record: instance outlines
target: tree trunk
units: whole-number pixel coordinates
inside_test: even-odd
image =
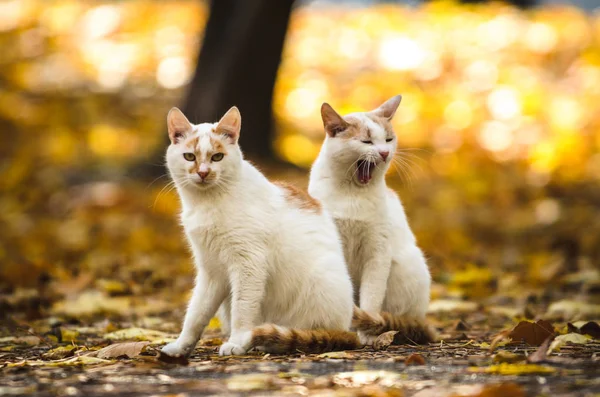
[[[272,102],[273,90],[292,6],[293,0],[212,0],[209,18],[206,29],[204,43],[199,55],[196,72],[190,88],[184,112],[193,123],[217,121],[232,106],[238,106],[242,115],[242,129],[240,144],[246,155],[251,158],[273,159],[272,136],[273,129]]]

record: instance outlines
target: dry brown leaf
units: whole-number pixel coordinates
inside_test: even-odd
[[[578,327],[577,324],[569,323],[567,324],[569,333],[577,333],[581,334],[588,335],[595,339],[600,339],[600,325],[596,322],[590,321]]]
[[[166,354],[161,351],[159,351],[159,353],[157,357],[157,360],[164,363],[171,364],[187,366],[189,363],[188,359],[186,357],[179,355],[175,356],[171,356]]]
[[[97,352],[97,357],[104,359],[111,358],[124,357],[133,358],[139,355],[151,342],[143,341],[141,342],[127,342],[112,344],[103,348]]]
[[[539,320],[536,322],[521,321],[508,335],[513,341],[523,341],[532,346],[540,346],[547,338],[555,333],[554,328],[548,321],[543,320]]]
[[[417,353],[413,353],[405,360],[405,364],[408,365],[425,365],[426,361],[423,356]]]
[[[376,350],[384,350],[388,348],[392,343],[394,339],[394,336],[399,332],[397,331],[389,331],[382,334],[377,337],[373,344],[373,349]]]

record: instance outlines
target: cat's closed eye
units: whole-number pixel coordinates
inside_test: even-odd
[[[372,141],[370,140],[363,140],[360,142],[367,144],[372,144]]]
[[[217,154],[213,154],[211,158],[212,161],[215,162],[221,161],[223,159],[224,155],[223,153],[215,153]]]
[[[388,138],[387,137],[386,142],[390,143],[389,142],[393,141],[393,138]]]
[[[193,153],[184,153],[183,156],[185,160],[190,161],[195,161],[196,157]]]

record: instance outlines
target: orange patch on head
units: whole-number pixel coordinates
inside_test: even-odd
[[[313,211],[317,213],[321,212],[322,207],[320,202],[311,196],[303,189],[301,189],[294,185],[286,182],[278,182],[280,181],[274,183],[281,188],[284,192],[286,200],[301,209]]]
[[[223,143],[220,139],[215,138],[211,136],[210,139],[211,146],[213,147],[213,153],[220,153],[227,154],[227,152]]]
[[[394,135],[395,134],[393,130],[392,125],[389,119],[379,115],[375,114],[372,112],[367,112],[369,113],[365,113],[365,115],[377,124],[381,126],[386,132],[386,133],[390,135]]]
[[[186,147],[190,147],[191,149],[195,149],[197,146],[199,142],[199,137],[198,137],[193,138],[193,139],[186,143]]]
[[[361,136],[363,132],[364,128],[362,128],[362,124],[359,119],[357,119],[351,116],[345,116],[344,119],[348,124],[347,128],[336,135],[341,138],[352,139]]]

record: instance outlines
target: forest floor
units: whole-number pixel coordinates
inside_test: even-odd
[[[63,396],[111,395],[127,396],[142,395],[244,395],[395,396],[592,396],[600,394],[600,341],[599,328],[596,322],[579,322],[569,325],[553,323],[548,330],[546,323],[522,322],[519,328],[498,326],[511,323],[510,314],[496,310],[471,309],[463,302],[449,313],[433,315],[429,318],[440,332],[440,341],[426,346],[386,346],[385,339],[379,348],[367,347],[359,350],[308,355],[301,352],[289,355],[270,355],[257,352],[240,357],[218,357],[218,346],[221,342],[217,321],[213,322],[189,360],[164,357],[157,352],[160,346],[176,337],[177,321],[171,313],[132,320],[87,322],[76,321],[62,322],[52,317],[30,323],[6,322],[0,338],[0,395]]]
[[[388,346],[384,337],[377,349],[369,347],[354,351],[308,355],[301,352],[284,356],[253,353],[243,357],[218,357],[218,347],[222,342],[218,321],[213,321],[189,360],[169,360],[157,354],[161,346],[177,337],[193,280],[193,268],[177,219],[178,197],[160,182],[137,183],[96,182],[70,186],[39,185],[5,197],[4,206],[15,211],[0,213],[5,225],[0,231],[0,395],[62,396],[207,395],[464,396],[600,396],[600,275],[593,253],[595,229],[576,225],[594,216],[594,206],[565,207],[565,218],[551,224],[539,224],[525,215],[533,211],[528,201],[509,201],[513,207],[502,214],[489,210],[491,197],[468,205],[468,197],[443,210],[436,208],[429,190],[442,192],[446,185],[436,181],[418,185],[415,193],[401,193],[418,240],[428,256],[434,282],[428,320],[438,330],[440,341],[426,346]],[[291,175],[279,175],[282,179],[293,180]]]

